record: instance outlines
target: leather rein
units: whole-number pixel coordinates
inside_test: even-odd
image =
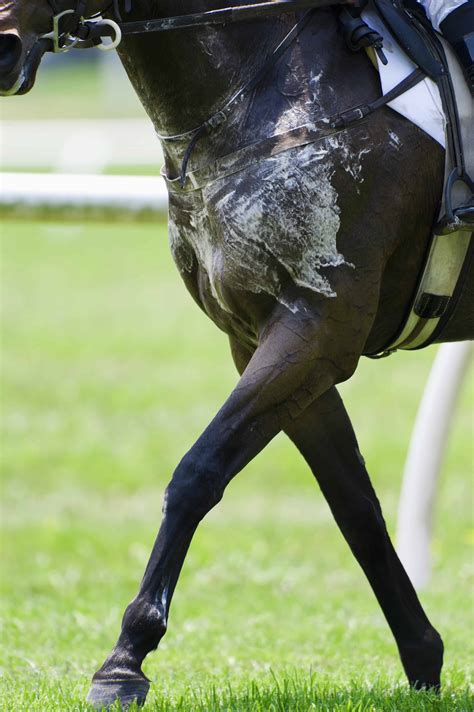
[[[185,15],[123,23],[119,8],[120,0],[113,0],[103,13],[113,8],[116,20],[103,18],[101,13],[92,17],[84,18],[87,0],[77,0],[76,8],[58,12],[55,0],[47,0],[54,11],[52,31],[37,39],[42,43],[51,43],[47,51],[62,52],[95,46],[104,51],[115,49],[120,43],[122,36],[160,32],[214,25],[223,25],[302,10],[306,10],[252,78],[230,97],[222,108],[197,127],[180,134],[157,136],[164,142],[186,141],[187,145],[182,162],[180,178],[181,188],[185,187],[189,160],[196,145],[203,136],[208,135],[227,121],[237,103],[253,91],[296,39],[312,17],[314,9],[341,4],[341,0],[273,0]],[[356,106],[321,120],[318,132],[321,138],[357,124],[375,111],[410,89],[424,79],[424,73],[417,68],[386,94],[374,101]],[[132,0],[124,0],[125,10],[130,10]],[[355,6],[362,4],[365,0],[356,0]],[[105,37],[111,38],[111,42],[103,43]]]
[[[95,46],[104,51],[115,49],[120,43],[123,36],[153,33],[208,26],[225,25],[288,13],[340,4],[341,0],[266,0],[260,3],[253,3],[190,14],[154,19],[127,22],[123,22],[119,8],[119,0],[115,0],[99,14],[88,18],[84,17],[87,0],[78,0],[75,8],[60,12],[56,6],[56,0],[47,0],[54,11],[52,20],[53,26],[51,31],[38,39],[50,40],[51,44],[47,51],[57,53],[69,51],[74,48],[81,49]],[[102,18],[102,14],[113,8],[115,19]],[[131,0],[125,0],[125,9],[130,10]],[[104,43],[103,38],[110,38],[112,42]]]

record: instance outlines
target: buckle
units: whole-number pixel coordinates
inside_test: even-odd
[[[452,216],[444,215],[442,217],[435,226],[434,231],[436,235],[447,235],[459,232],[474,232],[474,205],[467,204],[453,210]]]
[[[366,106],[362,105],[342,112],[330,119],[330,127],[334,129],[343,129],[365,118],[368,113]]]

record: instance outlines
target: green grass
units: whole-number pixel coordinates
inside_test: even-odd
[[[115,641],[123,609],[135,593],[159,524],[162,492],[178,460],[208,423],[236,381],[225,337],[197,309],[183,287],[168,255],[165,225],[147,223],[67,223],[6,220],[3,227],[2,262],[3,289],[2,594],[2,710],[82,710],[89,679]],[[366,581],[348,551],[305,464],[284,437],[277,438],[229,487],[225,499],[201,526],[191,547],[172,607],[169,631],[157,654],[150,655],[144,669],[154,683],[146,710],[251,712],[317,710],[360,712],[386,710],[473,710],[471,691],[474,620],[471,595],[473,567],[471,378],[461,399],[445,464],[436,516],[433,580],[420,599],[446,643],[445,690],[440,700],[408,692],[391,635]],[[434,349],[416,354],[400,354],[381,362],[362,361],[356,375],[342,390],[392,533],[406,447]]]

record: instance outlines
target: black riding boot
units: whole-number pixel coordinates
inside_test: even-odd
[[[451,12],[440,24],[440,28],[445,38],[449,41],[461,63],[471,93],[474,97],[474,0],[469,0]]]

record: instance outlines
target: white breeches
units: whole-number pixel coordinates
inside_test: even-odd
[[[468,0],[418,0],[424,7],[428,16],[432,23],[434,28],[439,31],[439,25],[452,11],[466,2]]]

